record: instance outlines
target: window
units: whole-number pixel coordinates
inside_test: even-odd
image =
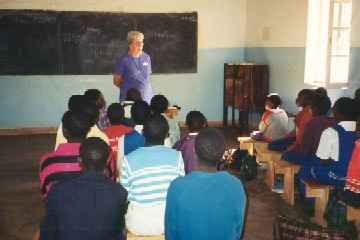
[[[307,35],[306,46],[305,71],[305,83],[318,86],[335,87],[339,87],[347,85],[349,77],[350,51],[351,18],[352,8],[352,0],[309,0],[308,5]]]

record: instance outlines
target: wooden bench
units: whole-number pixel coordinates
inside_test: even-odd
[[[269,151],[268,148],[268,143],[263,141],[254,141],[254,146],[253,144],[254,151],[257,156],[259,162],[265,162],[268,160],[266,159],[262,159],[262,156],[263,154],[268,152]]]
[[[282,153],[277,151],[267,150],[267,151],[263,153],[261,157],[263,162],[264,161],[267,162],[267,166],[266,179],[266,183],[270,189],[272,188],[274,184],[275,172],[275,162],[281,159]]]
[[[347,206],[347,220],[350,221],[360,221],[360,208],[356,208],[349,206]]]
[[[334,187],[333,186],[320,184],[316,182],[310,181],[305,181],[305,196],[315,198],[315,212],[314,216],[311,220],[315,223],[320,225],[326,227],[326,221],[323,217],[329,197],[330,190]]]
[[[275,174],[274,161],[280,160],[282,155],[282,152],[268,150],[268,143],[263,141],[256,141],[252,139],[250,138],[252,137],[238,137],[239,144],[239,148],[243,150],[248,150],[249,154],[254,155],[256,155],[256,158],[257,162],[266,162],[267,164],[267,168],[266,177],[265,181],[269,188],[272,188],[274,184],[274,178]]]
[[[127,240],[165,240],[165,236],[163,235],[146,236],[135,235],[130,232],[128,232],[127,235]]]
[[[282,194],[281,195],[285,202],[292,206],[293,204],[294,206],[295,198],[295,183],[294,178],[296,173],[298,173],[300,169],[300,165],[293,164],[281,159],[276,159],[273,164],[274,164],[274,174],[280,174],[284,175],[284,190]]]
[[[255,155],[260,157],[262,154],[268,151],[268,143],[263,141],[258,141],[254,140],[250,137],[238,137],[239,147],[242,150],[246,150],[248,151],[250,155]]]
[[[250,137],[238,137],[237,139],[239,143],[239,149],[242,150],[247,150],[250,155],[254,155],[254,140]]]
[[[40,227],[36,227],[38,228],[36,229],[34,234],[32,238],[32,240],[40,240]]]

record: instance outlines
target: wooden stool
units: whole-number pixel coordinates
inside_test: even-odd
[[[262,141],[258,141],[254,140],[250,137],[238,137],[239,147],[242,150],[247,150],[250,155],[262,155],[260,154],[269,150],[267,148],[268,144],[269,143]]]
[[[260,154],[265,153],[269,151],[268,148],[268,143],[263,141],[254,141],[254,149],[255,153],[262,155]]]
[[[268,157],[267,157],[263,155],[269,152],[268,147],[268,143],[263,141],[254,141],[254,151],[253,149],[255,156],[256,154],[256,161],[259,163],[264,163],[262,162],[268,163],[270,161]]]
[[[329,195],[330,191],[333,187],[329,185],[323,185],[316,182],[310,181],[306,181],[305,184],[305,189],[306,187],[305,193],[306,197],[311,197],[315,198],[315,215],[311,220],[317,224],[326,227],[326,222],[324,218],[323,217],[329,197]]]
[[[350,221],[360,221],[360,208],[356,208],[349,206],[347,206],[347,220]]]
[[[238,137],[237,139],[239,143],[239,149],[242,150],[247,150],[250,155],[254,155],[254,140],[250,137]]]
[[[280,159],[278,159],[274,161],[274,169],[275,175],[278,174],[283,174],[284,176],[284,190],[282,194],[281,195],[285,202],[292,206],[293,204],[294,206],[295,198],[295,185],[294,180],[295,174],[299,172],[300,168],[300,165],[293,164],[286,161]]]
[[[165,240],[165,236],[163,235],[146,236],[143,236],[135,235],[130,232],[128,232],[127,235],[127,240]]]
[[[280,160],[282,156],[282,153],[277,151],[267,150],[266,152],[262,153],[262,160],[266,162],[267,162],[266,182],[266,183],[270,189],[272,188],[274,184],[275,170],[274,162]]]
[[[32,238],[32,240],[40,240],[40,227],[36,227],[38,228],[36,229],[34,234]]]

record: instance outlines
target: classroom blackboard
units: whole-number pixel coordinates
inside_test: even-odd
[[[96,12],[47,11],[29,10],[0,10],[0,75],[84,75],[111,74],[117,59],[127,53],[127,44],[126,37],[128,31],[135,30],[143,32],[145,36],[144,51],[151,56],[153,73],[192,73],[197,72],[197,13],[130,13]]]

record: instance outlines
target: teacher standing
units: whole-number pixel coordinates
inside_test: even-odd
[[[130,88],[136,88],[141,94],[143,100],[149,103],[153,95],[152,88],[150,84],[151,64],[151,60],[149,55],[143,52],[144,40],[144,34],[138,31],[130,31],[127,36],[128,46],[128,51],[126,55],[121,57],[119,61],[118,60],[116,64],[113,78],[113,82],[115,86],[119,87],[120,93],[119,100],[122,101],[126,100],[126,96],[127,92]]]

